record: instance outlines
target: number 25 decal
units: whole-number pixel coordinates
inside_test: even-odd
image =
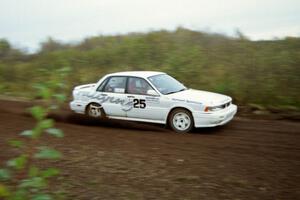
[[[147,107],[146,106],[145,99],[133,99],[133,104],[134,102],[133,107],[135,108],[139,108],[143,109]]]

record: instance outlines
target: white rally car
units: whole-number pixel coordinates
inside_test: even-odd
[[[175,79],[165,73],[149,71],[132,71],[128,72],[122,72],[109,74],[100,79],[97,83],[78,86],[73,89],[73,100],[70,104],[71,109],[77,113],[87,114],[88,116],[99,118],[104,117],[116,119],[167,124],[176,132],[184,133],[188,132],[194,127],[212,127],[222,125],[228,122],[233,118],[237,111],[237,106],[233,104],[231,97],[215,93],[198,90],[189,89]]]

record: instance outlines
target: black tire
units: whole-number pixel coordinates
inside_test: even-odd
[[[194,125],[194,121],[192,115],[188,110],[180,108],[177,108],[171,112],[168,119],[168,123],[172,130],[178,133],[187,133],[191,131],[193,129]]]
[[[87,106],[85,114],[89,117],[96,118],[103,118],[105,117],[105,113],[103,109],[100,104],[96,103],[91,103]]]

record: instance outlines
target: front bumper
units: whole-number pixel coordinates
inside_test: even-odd
[[[233,104],[230,105],[230,106],[225,109],[219,111],[213,112],[203,113],[205,112],[193,112],[194,122],[196,128],[199,127],[213,127],[223,125],[227,123],[231,120],[232,120],[234,116],[237,112],[237,106]]]
[[[77,113],[81,113],[84,114],[85,112],[86,103],[85,102],[73,100],[73,101],[69,103],[70,109]]]

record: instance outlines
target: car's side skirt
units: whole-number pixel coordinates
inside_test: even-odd
[[[134,121],[145,122],[154,123],[165,124],[166,122],[167,121],[159,120],[152,120],[148,119],[134,118],[123,117],[111,116],[107,116],[108,118],[113,119],[125,120]]]

